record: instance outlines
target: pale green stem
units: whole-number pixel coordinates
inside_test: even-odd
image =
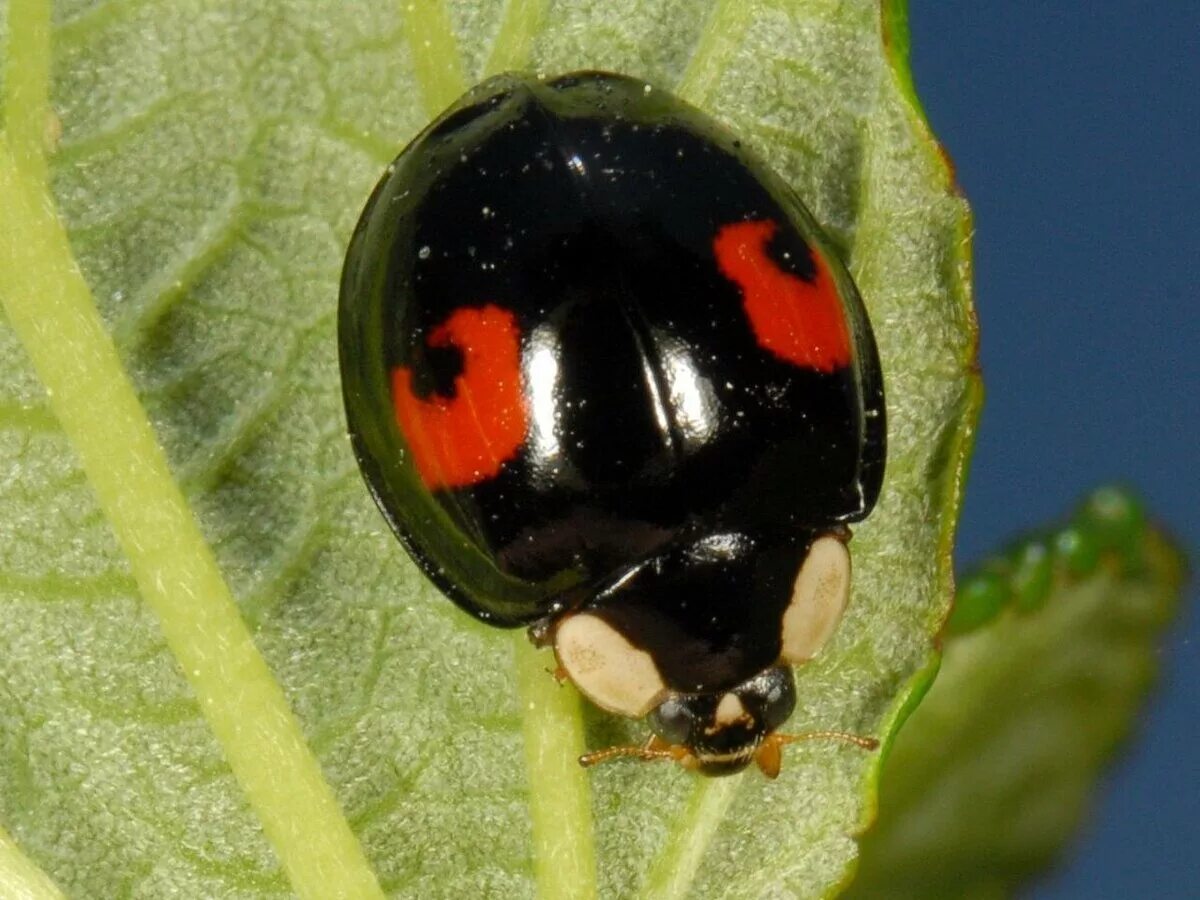
[[[587,775],[577,760],[585,750],[579,695],[571,685],[559,685],[551,674],[555,659],[549,652],[534,650],[523,631],[515,634],[515,653],[530,794],[534,865],[539,897],[545,900],[587,900],[596,896],[596,861],[593,847],[590,787]]]
[[[48,192],[44,151],[51,114],[49,96],[51,6],[48,0],[11,0],[8,12],[8,66],[5,73],[5,135],[0,136],[0,302],[46,389],[49,403],[78,456],[103,511],[128,558],[143,598],[157,615],[168,644],[293,885],[300,897],[383,897],[378,884],[279,687],[253,643],[187,503],[172,478],[165,457],[95,307]]]
[[[293,885],[300,897],[382,897],[378,884],[279,687],[256,648],[192,514],[171,475],[164,454],[107,334],[44,187],[26,174],[0,138],[0,300],[46,389],[50,404],[74,448],[103,511],[126,555],[145,601],[157,615],[168,644]]]
[[[518,70],[528,65],[534,36],[539,29],[546,10],[546,0],[508,0],[502,21],[485,68],[485,74],[491,75],[507,71]]]
[[[690,887],[707,850],[735,796],[744,775],[715,778],[697,778],[687,807],[653,865],[643,887],[641,896],[646,900],[681,900],[689,896]]]
[[[64,895],[48,876],[24,854],[12,839],[4,830],[0,828],[0,896],[6,900],[63,900]]]
[[[439,113],[462,95],[467,88],[463,64],[443,0],[401,0],[402,31],[410,50],[413,70],[421,92],[423,104],[431,117]]]
[[[49,104],[50,46],[50,4],[45,0],[10,0],[7,20],[8,30],[4,79],[5,92],[4,125],[11,153],[28,178],[40,185],[47,183],[47,169],[44,151],[53,120]]]
[[[702,107],[716,88],[730,57],[742,43],[755,3],[750,0],[718,0],[717,6],[711,12],[686,68],[674,90],[677,94],[692,104]]]

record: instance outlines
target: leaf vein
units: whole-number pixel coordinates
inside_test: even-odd
[[[29,355],[131,566],[145,600],[154,612],[238,780],[301,897],[322,897],[334,890],[365,897],[382,897],[377,881],[274,678],[254,646],[185,498],[171,477],[166,459],[97,311],[43,181],[15,158],[5,137],[0,137],[0,206],[7,220],[0,232],[0,298],[10,322]],[[6,116],[22,103],[35,108],[21,114],[33,121],[48,113],[47,93],[13,93],[13,82],[5,80]],[[49,0],[23,0],[9,9],[32,10],[48,22]],[[50,50],[48,34],[30,63],[49,72]]]
[[[541,24],[546,11],[547,0],[507,0],[502,20],[493,43],[490,55],[484,68],[485,76],[494,75],[505,71],[518,70],[528,65],[534,37]]]
[[[721,76],[731,57],[738,47],[758,5],[754,0],[717,0],[697,41],[687,65],[676,86],[676,93],[695,105],[704,107],[707,99],[717,87]]]

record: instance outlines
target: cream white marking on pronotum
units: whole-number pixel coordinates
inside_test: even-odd
[[[633,646],[622,634],[598,616],[586,612],[567,616],[558,624],[554,636],[554,648],[559,663],[579,690],[598,706],[608,711],[637,719],[651,711],[666,696],[667,688],[650,654]]]
[[[850,582],[850,556],[842,540],[827,536],[813,542],[794,584],[792,597],[782,619],[782,657],[793,664],[802,663],[814,657],[837,628],[848,602]]]
[[[714,724],[722,727],[731,725],[741,721],[752,721],[741,700],[736,694],[731,692],[723,695],[715,711],[714,718]]]

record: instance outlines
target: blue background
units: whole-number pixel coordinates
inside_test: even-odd
[[[1200,480],[1196,472],[1200,434],[1200,56],[1200,5],[1195,0],[977,3],[911,0],[913,73],[928,116],[957,166],[958,178],[975,211],[976,296],[982,336],[981,356],[987,394],[960,532],[959,567],[967,568],[1015,532],[1062,516],[1092,485],[1118,479],[1139,489],[1153,515],[1194,552],[1200,545]],[[1102,787],[1094,819],[1062,868],[1030,891],[1035,898],[1200,897],[1200,629],[1194,579],[1182,619],[1164,647],[1165,676],[1135,740]]]

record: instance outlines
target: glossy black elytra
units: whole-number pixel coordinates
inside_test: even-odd
[[[886,429],[882,381],[873,336],[857,290],[809,213],[786,185],[713,120],[671,95],[624,76],[587,71],[548,80],[512,74],[491,79],[466,95],[403,150],[375,189],[351,241],[343,275],[339,316],[340,361],[350,433],[365,478],[387,520],[418,564],[459,607],[494,626],[528,625],[536,639],[554,647],[562,672],[604,710],[648,719],[655,736],[647,746],[592,753],[586,763],[621,755],[673,759],[712,775],[736,771],[755,759],[770,776],[778,772],[782,725],[796,702],[791,666],[813,657],[838,624],[849,590],[848,528],[876,502],[884,470]]]

